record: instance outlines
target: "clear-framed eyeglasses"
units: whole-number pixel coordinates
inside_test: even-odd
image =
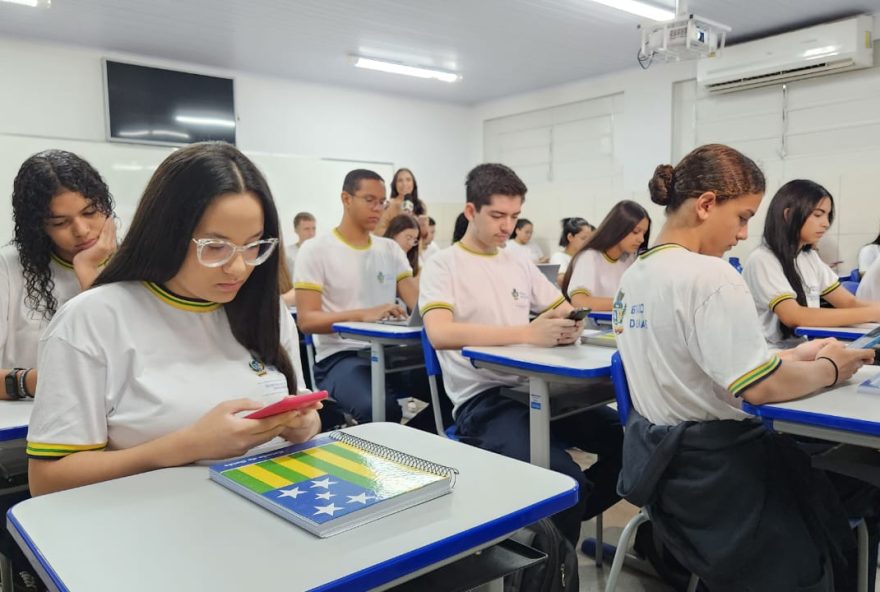
[[[205,238],[199,239],[193,238],[192,242],[196,244],[196,252],[199,263],[207,267],[212,268],[223,266],[233,259],[238,253],[242,253],[245,264],[255,266],[262,264],[271,256],[278,243],[279,238],[271,238],[258,240],[243,246],[236,245],[226,240],[217,238]]]

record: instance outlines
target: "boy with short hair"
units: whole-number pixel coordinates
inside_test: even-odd
[[[529,408],[500,394],[500,388],[523,384],[523,378],[490,370],[474,368],[459,352],[462,347],[525,344],[548,347],[571,344],[578,340],[584,324],[566,318],[573,308],[532,262],[502,249],[514,227],[525,199],[526,187],[512,170],[501,164],[480,164],[467,175],[465,215],[469,223],[463,239],[430,258],[422,272],[420,306],[429,338],[438,351],[447,395],[452,399],[457,428],[461,440],[498,453],[523,460],[529,460]],[[580,493],[577,505],[554,516],[554,522],[574,545],[578,541],[581,521],[593,517],[617,501],[616,484],[621,458],[622,431],[616,413],[606,406],[552,422],[550,468],[572,476],[579,484]],[[598,454],[598,461],[583,472],[565,450],[571,446]],[[529,312],[541,314],[529,324]]]

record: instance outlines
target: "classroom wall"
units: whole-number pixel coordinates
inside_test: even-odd
[[[463,200],[462,182],[466,173],[480,158],[471,109],[467,107],[391,96],[322,85],[271,78],[134,55],[0,37],[0,160],[4,174],[0,181],[0,197],[11,194],[12,179],[6,170],[16,170],[20,161],[18,151],[4,146],[51,145],[58,138],[65,147],[94,145],[89,151],[107,165],[116,158],[129,167],[154,165],[171,150],[166,147],[134,146],[105,142],[102,57],[234,78],[238,119],[237,144],[260,164],[272,169],[269,184],[283,189],[274,190],[282,213],[308,209],[336,213],[339,189],[343,170],[377,161],[376,168],[409,167],[416,173],[421,195],[428,203]],[[120,187],[119,202],[134,203],[148,175],[149,170]],[[9,199],[0,198],[0,243],[11,236]],[[309,175],[301,195],[297,190],[297,175]],[[335,221],[319,220],[320,227],[329,228]]]

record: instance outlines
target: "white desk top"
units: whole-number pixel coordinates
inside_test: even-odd
[[[0,401],[0,441],[14,440],[26,437],[27,428],[33,406],[32,400],[12,401],[5,401]]]
[[[250,590],[359,590],[378,586],[469,549],[475,549],[575,502],[577,485],[569,477],[398,424],[372,423],[348,429],[354,434],[458,469],[460,473],[452,493],[344,533],[322,540],[209,480],[207,467],[186,467],[162,470],[34,498],[12,508],[8,527],[20,544],[27,537],[26,553],[32,559],[38,553],[41,567],[49,566],[57,589],[79,592],[151,592],[174,589],[211,590],[215,592]]]
[[[803,336],[813,338],[834,337],[840,339],[846,339],[853,340],[869,332],[878,327],[878,323],[863,323],[854,325],[839,327],[823,327],[801,326],[795,328],[794,333],[799,336]]]
[[[746,410],[765,418],[876,436],[880,436],[880,399],[877,395],[857,392],[858,384],[880,371],[880,366],[864,366],[848,383],[793,401],[764,405],[759,407],[749,406]]]
[[[340,323],[334,323],[332,327],[334,331],[344,334],[349,337],[355,336],[383,338],[390,339],[420,339],[421,326],[414,326],[416,327],[378,323],[356,322],[342,322]]]
[[[462,349],[462,354],[473,361],[489,363],[503,366],[518,374],[527,376],[531,373],[548,374],[576,378],[591,378],[610,375],[611,358],[616,349],[582,344],[575,344],[566,346],[548,348],[524,345],[480,347],[467,347]]]

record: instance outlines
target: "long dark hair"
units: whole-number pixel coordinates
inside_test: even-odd
[[[465,214],[462,211],[456,218],[454,225],[452,237],[452,243],[460,241],[464,236],[468,228],[469,222]]]
[[[570,241],[568,238],[568,234],[576,235],[581,231],[584,226],[594,228],[588,221],[580,217],[570,217],[561,219],[562,232],[558,243],[560,247],[567,247]]]
[[[391,198],[396,198],[399,194],[396,185],[398,177],[403,171],[409,173],[413,181],[413,189],[411,193],[404,197],[413,202],[413,214],[417,216],[422,215],[426,213],[424,204],[418,195],[418,185],[415,177],[411,170],[407,168],[399,168],[394,174],[391,183]]]
[[[873,244],[880,245],[880,233],[878,233],[877,237],[872,241],[869,243],[867,244]]]
[[[398,234],[409,229],[414,229],[419,232],[419,236],[421,236],[418,220],[413,216],[409,214],[401,214],[391,219],[383,236],[392,239]],[[419,262],[418,258],[419,252],[419,245],[418,240],[415,245],[411,246],[406,255],[412,269],[414,275],[418,275],[419,271]]]
[[[105,216],[113,216],[114,202],[106,184],[100,175],[87,161],[70,152],[59,150],[48,150],[29,157],[21,166],[14,180],[12,198],[14,225],[13,243],[16,247],[23,270],[26,305],[47,319],[53,317],[59,304],[52,292],[55,285],[50,268],[51,256],[54,244],[44,228],[50,215],[50,203],[53,197],[64,191],[78,192]]]
[[[519,218],[516,223],[514,230],[511,235],[510,239],[516,240],[518,233],[518,231],[528,225],[532,225],[532,223],[529,219],[523,218]]]
[[[834,204],[832,195],[822,186],[812,181],[799,179],[786,183],[776,192],[769,205],[764,225],[763,242],[779,260],[786,278],[796,293],[797,302],[802,306],[808,306],[801,277],[795,265],[795,261],[800,251],[810,251],[813,245],[804,245],[803,250],[799,248],[801,230],[805,222],[825,196],[831,201],[831,210],[829,214],[829,223],[833,222],[834,214]],[[783,334],[788,328],[783,326]]]
[[[615,204],[579,252],[574,255],[565,273],[562,284],[562,294],[567,294],[569,283],[577,260],[584,251],[591,249],[604,252],[620,243],[643,219],[648,219],[648,227],[639,251],[647,249],[650,236],[650,217],[644,207],[632,200],[624,200]]]
[[[178,273],[187,255],[194,231],[208,206],[220,195],[249,192],[259,200],[263,210],[264,224],[263,238],[277,238],[280,232],[277,211],[267,182],[252,162],[233,146],[218,141],[188,145],[168,156],[159,166],[148,183],[125,239],[106,268],[97,278],[95,285],[126,281],[148,281],[164,284]],[[290,393],[296,393],[296,379],[290,359],[280,342],[279,252],[276,248],[267,261],[255,268],[234,299],[224,306],[231,330],[237,341],[265,363],[273,365],[285,375]]]

